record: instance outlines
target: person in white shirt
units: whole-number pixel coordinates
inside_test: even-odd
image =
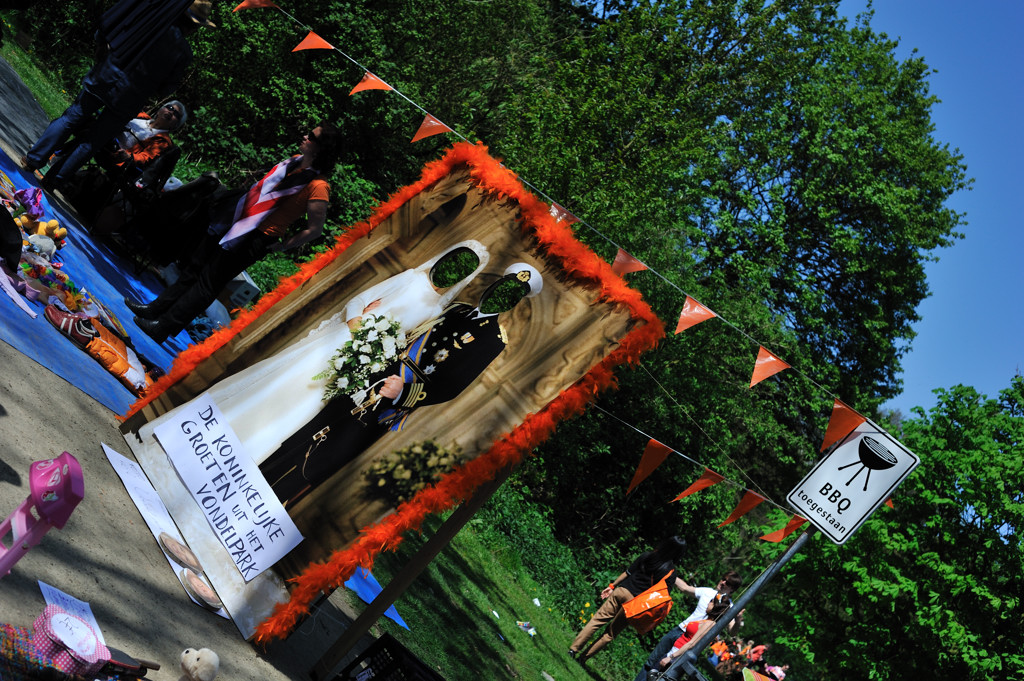
[[[707,587],[694,587],[684,583],[680,588],[683,592],[695,596],[698,600],[697,604],[691,614],[679,624],[678,628],[674,627],[661,638],[658,644],[650,654],[642,669],[633,681],[647,681],[649,671],[659,669],[659,663],[671,649],[682,632],[690,622],[701,620],[705,618],[709,605],[713,599],[719,598],[728,600],[733,592],[742,585],[743,579],[736,571],[729,571],[723,574],[718,584],[713,588]],[[729,625],[730,634],[742,624],[742,612]]]

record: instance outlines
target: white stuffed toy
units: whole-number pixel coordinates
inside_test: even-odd
[[[188,648],[181,653],[180,664],[183,674],[178,681],[214,681],[219,669],[219,657],[215,652],[207,648],[195,649]]]

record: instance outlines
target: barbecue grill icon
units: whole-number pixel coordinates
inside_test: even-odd
[[[837,470],[841,470],[860,464],[861,468],[857,469],[854,474],[846,484],[848,487],[857,477],[861,471],[867,470],[862,491],[867,492],[871,470],[885,470],[893,467],[897,462],[896,457],[882,444],[869,436],[864,436],[858,445],[859,460],[839,467]]]

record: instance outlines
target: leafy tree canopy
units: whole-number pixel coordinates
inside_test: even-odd
[[[938,404],[926,413],[918,407],[916,417],[902,422],[902,441],[922,458],[922,463],[897,492],[893,509],[882,508],[841,548],[817,536],[784,570],[780,583],[753,609],[752,624],[781,643],[779,656],[795,662],[803,679],[841,669],[848,678],[881,679],[914,678],[937,670],[964,679],[1020,678],[1024,671],[1021,628],[1024,561],[1021,528],[1024,521],[1024,477],[1020,464],[1020,449],[1024,440],[1024,378],[1017,375],[997,399],[988,399],[965,385],[937,391]]]
[[[920,56],[898,61],[894,41],[870,28],[870,14],[852,24],[837,15],[837,1],[665,0],[654,2],[563,0],[341,2],[310,0],[290,11],[333,44],[470,139],[481,139],[525,179],[604,233],[579,226],[577,235],[609,260],[620,245],[663,276],[637,272],[631,280],[671,328],[687,292],[721,315],[663,343],[588,415],[564,426],[518,477],[523,500],[551,508],[556,533],[598,573],[669,533],[690,538],[695,576],[712,581],[723,567],[763,565],[777,548],[755,541],[767,525],[778,527],[784,514],[762,511],[718,531],[714,527],[736,503],[737,490],[720,485],[678,504],[667,504],[701,469],[674,456],[625,500],[624,488],[650,435],[773,499],[781,499],[814,461],[834,395],[867,414],[899,391],[900,358],[912,342],[918,306],[928,292],[923,264],[957,239],[964,218],[946,205],[951,194],[970,185],[961,155],[933,137],[927,63]],[[891,678],[939,659],[948,671],[971,679],[1019,666],[1019,601],[1006,595],[1020,593],[1019,472],[1010,471],[1011,447],[1019,441],[1021,384],[1018,379],[1000,401],[983,400],[964,387],[943,392],[938,410],[904,423],[906,443],[926,460],[894,512],[868,523],[842,551],[814,542],[754,616],[812,670],[862,670],[861,678]],[[447,141],[442,136],[408,144],[424,114],[394,93],[371,91],[348,97],[363,70],[334,51],[290,52],[307,32],[274,9],[229,13],[218,5],[218,29],[194,36],[195,68],[177,95],[194,113],[180,139],[191,173],[213,168],[233,184],[293,151],[302,131],[322,118],[335,121],[347,132],[348,148],[334,177],[331,222],[335,231],[367,215],[371,201],[411,181]],[[40,3],[33,11],[37,26],[56,26],[47,56],[73,92],[91,60],[92,7],[110,3]],[[758,343],[798,368],[746,389]],[[292,264],[276,255],[264,287]]]

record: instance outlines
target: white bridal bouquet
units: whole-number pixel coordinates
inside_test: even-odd
[[[324,401],[329,401],[340,395],[348,395],[358,407],[365,402],[371,388],[370,379],[373,375],[383,371],[405,346],[407,341],[399,323],[385,316],[367,314],[352,335],[351,339],[335,352],[329,362],[326,370],[314,376],[314,380],[326,379]]]

